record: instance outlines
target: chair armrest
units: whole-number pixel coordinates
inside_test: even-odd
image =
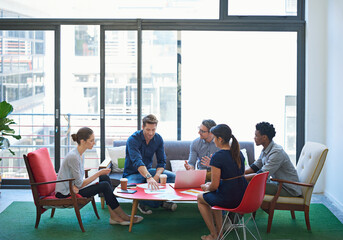
[[[298,185],[306,187],[314,187],[314,184],[310,184],[297,182],[289,181],[281,179],[277,179],[271,178],[271,181],[275,181],[281,183],[285,183]]]
[[[88,178],[89,176],[88,172],[92,169],[90,168],[86,168],[85,170],[84,168],[85,174],[85,178]]]
[[[76,180],[73,178],[71,179],[57,180],[56,181],[44,182],[35,183],[31,183],[29,184],[33,186],[36,185],[41,185],[55,183],[61,182],[70,181],[70,182]]]
[[[314,187],[314,184],[309,184],[297,182],[290,181],[279,179],[275,179],[271,178],[272,181],[275,181],[279,183],[277,192],[274,196],[274,197],[271,202],[271,207],[274,209],[276,203],[280,195],[283,183],[286,183],[298,185],[308,187]]]
[[[111,159],[106,159],[99,165],[99,169],[110,168],[112,166],[112,162]]]

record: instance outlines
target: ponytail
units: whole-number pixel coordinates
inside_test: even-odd
[[[240,151],[240,146],[237,140],[234,136],[233,134],[231,138],[232,139],[231,148],[231,150],[232,156],[234,160],[237,164],[239,168],[241,168],[241,164]]]

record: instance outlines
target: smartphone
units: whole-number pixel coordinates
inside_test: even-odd
[[[132,194],[137,192],[137,190],[119,190],[116,192],[121,193],[125,193]]]
[[[134,183],[128,183],[127,186],[128,188],[132,188],[138,186]]]

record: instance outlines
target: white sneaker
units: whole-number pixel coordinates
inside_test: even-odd
[[[142,214],[146,214],[147,215],[152,214],[152,210],[147,207],[146,205],[138,204],[138,208],[139,210]]]

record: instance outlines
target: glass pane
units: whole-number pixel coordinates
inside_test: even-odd
[[[228,15],[259,15],[272,16],[270,15],[277,16],[297,16],[297,0],[228,0]]]
[[[143,74],[143,105],[142,112],[143,116],[152,113],[159,119],[157,132],[166,140],[177,140],[177,33],[174,31],[143,31],[143,48],[142,52],[143,58]]]
[[[26,168],[22,156],[38,148],[47,147],[49,151],[51,159],[54,165],[54,61],[54,32],[50,31],[0,31],[0,97],[0,101],[6,101],[13,105],[14,110],[8,117],[14,120],[16,124],[11,126],[15,132],[23,137],[20,141],[13,138],[8,138],[10,142],[10,149],[16,152],[14,156],[8,151],[1,151],[0,172],[2,172],[4,178],[28,178]]]
[[[295,164],[295,156],[293,152],[295,148],[295,133],[296,109],[295,100],[296,96],[297,44],[297,34],[293,32],[182,32],[182,130],[182,140],[191,140],[197,137],[197,128],[203,119],[211,118],[218,123],[227,123],[232,129],[234,134],[239,141],[253,141],[256,122],[267,121],[274,124],[277,133],[274,139],[276,143],[283,145]],[[261,147],[255,147],[256,158],[261,151]]]
[[[100,160],[100,99],[99,95],[100,89],[100,60],[98,52],[99,46],[99,38],[100,30],[99,26],[84,26],[62,26],[61,29],[61,162],[69,151],[77,145],[71,138],[71,134],[75,133],[82,127],[89,127],[94,131],[96,144],[92,150],[87,150],[85,154],[85,168],[91,168],[93,173],[98,167]]]
[[[219,0],[151,0],[147,1],[137,0],[102,0],[100,5],[99,1],[89,0],[61,0],[57,1],[35,0],[1,0],[0,16],[4,18],[16,18],[20,17],[25,18],[93,18],[110,19],[145,18],[152,19],[156,18],[165,19],[219,19]]]
[[[137,31],[106,31],[105,34],[105,103],[105,131],[106,147],[112,147],[115,140],[126,140],[133,132],[137,130],[137,47]]]

